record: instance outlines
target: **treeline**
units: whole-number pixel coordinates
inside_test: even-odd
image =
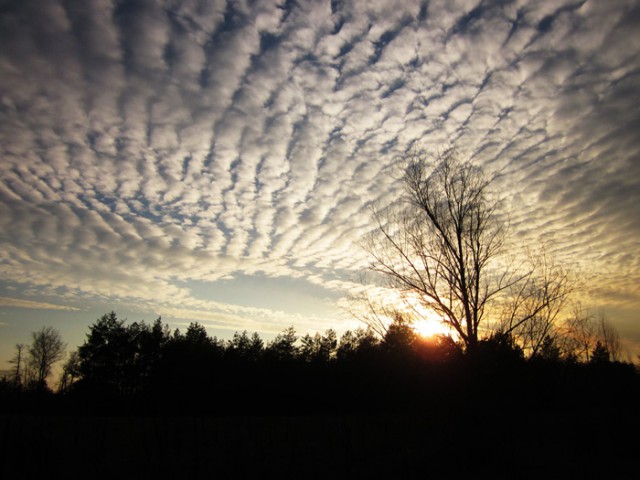
[[[8,410],[19,412],[37,409],[76,414],[262,414],[357,413],[424,411],[431,409],[468,410],[467,403],[472,402],[474,411],[499,405],[504,409],[532,407],[559,408],[622,407],[636,403],[640,389],[640,377],[632,364],[610,360],[609,354],[599,342],[586,363],[574,357],[564,356],[550,343],[533,357],[525,358],[521,348],[509,337],[496,335],[480,342],[473,350],[465,350],[449,337],[421,338],[400,317],[380,336],[363,329],[347,332],[339,338],[333,330],[299,337],[291,326],[266,344],[257,333],[237,332],[229,341],[210,337],[202,325],[193,322],[184,332],[172,331],[159,319],[150,324],[143,322],[126,323],[113,312],[103,315],[90,327],[85,343],[67,357],[55,392],[43,381],[52,366],[43,360],[41,374],[25,382],[19,358],[15,370],[7,373],[0,384],[0,393]]]

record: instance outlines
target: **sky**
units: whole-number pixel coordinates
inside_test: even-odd
[[[361,278],[369,263],[359,241],[372,227],[369,204],[390,204],[400,192],[390,171],[395,160],[418,146],[432,153],[454,146],[461,156],[498,175],[495,186],[509,208],[511,236],[519,246],[545,244],[558,260],[580,272],[584,305],[611,321],[632,353],[640,344],[640,5],[638,1],[389,1],[212,1],[2,0],[0,8],[0,365],[11,356],[14,343],[29,341],[29,333],[46,324],[58,329],[71,348],[81,344],[94,320],[111,309],[130,321],[161,319],[175,329],[199,321],[213,334],[228,338],[235,331],[259,331],[266,339],[292,324],[299,333],[352,328],[359,324],[344,311],[345,298],[363,288]]]

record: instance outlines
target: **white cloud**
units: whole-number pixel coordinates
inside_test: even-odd
[[[0,297],[0,307],[22,308],[27,309],[52,310],[57,310],[76,311],[80,309],[75,307],[30,300],[19,299],[8,297]],[[1,326],[6,326],[6,323],[0,323]]]

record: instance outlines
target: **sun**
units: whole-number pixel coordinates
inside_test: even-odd
[[[414,319],[412,326],[415,332],[420,336],[424,338],[429,338],[438,335],[452,335],[452,328],[444,322],[441,316],[432,310],[425,308],[423,304],[416,297],[404,296],[403,301],[404,305],[409,307],[410,316]]]
[[[451,334],[451,329],[442,322],[437,319],[431,318],[423,318],[415,321],[412,326],[415,332],[422,337],[427,338],[432,337],[438,335],[444,335]]]

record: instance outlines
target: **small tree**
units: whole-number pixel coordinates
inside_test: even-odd
[[[589,361],[592,350],[595,346],[597,334],[595,325],[592,317],[587,310],[583,309],[580,305],[576,305],[573,309],[572,313],[565,321],[559,333],[559,341],[561,342],[563,351],[568,355],[573,355],[577,359],[585,362]]]
[[[292,326],[286,329],[275,337],[267,346],[266,353],[269,358],[279,361],[289,361],[295,359],[298,353],[298,349],[295,344],[298,338],[296,335],[294,327]]]
[[[78,349],[80,361],[79,369],[83,386],[87,388],[97,389],[106,392],[130,393],[135,386],[132,382],[131,373],[136,355],[135,346],[130,334],[123,320],[119,319],[114,311],[102,316],[92,325],[85,341]]]
[[[184,339],[185,342],[193,346],[208,346],[212,344],[212,339],[208,335],[205,327],[197,322],[192,322],[188,327],[185,334]]]
[[[610,353],[604,344],[599,341],[597,341],[593,351],[590,359],[590,363],[595,364],[602,364],[610,362]]]
[[[46,380],[50,376],[53,365],[64,357],[66,346],[59,332],[52,327],[48,326],[42,328],[36,332],[32,332],[32,342],[28,350],[29,358],[29,362],[33,370],[34,376],[33,380],[38,387],[46,387]]]
[[[561,349],[565,357],[573,357],[584,362],[590,362],[596,351],[606,350],[609,358],[613,361],[620,360],[622,349],[618,333],[604,315],[596,317],[587,310],[578,305],[573,308],[572,314],[566,318],[561,326],[557,329],[555,339],[557,344]]]
[[[601,315],[598,321],[598,331],[601,345],[608,351],[611,361],[619,361],[621,356],[621,351],[622,349],[619,335],[616,329],[609,323],[604,315]]]
[[[24,344],[15,344],[16,354],[8,363],[15,365],[11,376],[11,380],[17,387],[22,385],[23,375],[22,369],[24,361]]]
[[[396,313],[383,338],[382,343],[387,350],[394,353],[407,352],[411,350],[418,336],[411,326],[411,323],[406,316],[399,313]]]
[[[560,317],[569,295],[573,289],[573,282],[567,269],[556,263],[543,247],[539,252],[529,253],[527,273],[509,287],[498,332],[506,333],[514,339],[530,357],[536,356],[546,340],[554,336]]]

